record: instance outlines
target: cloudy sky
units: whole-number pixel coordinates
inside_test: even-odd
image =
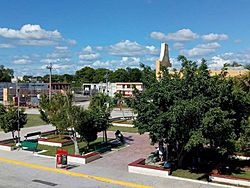
[[[161,42],[169,43],[171,61],[176,69],[181,65],[175,60],[181,53],[194,61],[205,58],[212,69],[219,69],[223,64],[235,61],[242,64],[250,64],[250,0],[138,0],[62,0],[58,1],[46,0],[1,0],[0,13],[0,64],[14,69],[16,75],[43,75],[48,73],[46,65],[53,63],[54,73],[62,74],[66,73],[72,74],[77,70],[85,66],[90,66],[96,68],[102,67],[112,69],[131,67],[138,67],[141,62],[155,68],[155,60],[159,58],[159,50]]]

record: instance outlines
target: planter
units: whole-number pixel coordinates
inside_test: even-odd
[[[11,151],[15,149],[15,146],[13,142],[13,139],[8,139],[0,141],[0,150]]]
[[[130,127],[134,127],[134,125],[133,124],[121,123],[117,123],[113,122],[112,124],[113,126],[117,126]]]
[[[213,173],[209,176],[209,178],[210,180],[215,182],[226,183],[235,185],[239,186],[237,185],[244,186],[250,186],[250,177],[249,179],[247,178],[240,178],[232,176],[222,175],[217,174]]]
[[[46,138],[42,138],[38,139],[38,144],[50,146],[62,147],[68,145],[73,144],[73,141],[72,140],[62,141],[55,141],[51,139],[57,138],[60,136],[55,136],[48,139]]]
[[[165,177],[169,176],[171,170],[158,167],[151,166],[145,165],[145,159],[141,158],[129,164],[128,165],[128,172],[133,173],[135,173],[147,175],[161,177]]]
[[[57,135],[55,134],[59,132],[56,130],[51,130],[53,131],[49,131],[43,132],[41,134],[41,138],[47,138],[45,137],[52,134]]]
[[[0,150],[9,151],[11,151],[15,149],[15,147],[7,144],[0,144]]]
[[[236,153],[230,157],[233,158],[241,160],[250,160],[250,154],[239,153]]]
[[[74,163],[86,164],[90,162],[98,159],[101,158],[100,153],[96,152],[93,152],[89,153],[85,155],[81,156],[82,155],[68,155],[68,161]]]

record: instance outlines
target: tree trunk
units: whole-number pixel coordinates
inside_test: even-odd
[[[183,163],[184,155],[178,155],[177,159],[178,161],[177,160],[177,165],[179,168],[183,167]]]
[[[124,114],[124,113],[123,109],[121,109],[123,117],[123,119],[125,119]]]
[[[184,148],[183,146],[179,152],[177,152],[177,166],[179,167],[183,167],[183,161],[186,154],[185,150],[184,152]]]
[[[14,137],[14,131],[12,131],[12,137],[15,144],[16,144],[16,141]]]
[[[108,142],[107,137],[107,130],[104,130],[104,135],[106,144]]]
[[[77,141],[77,137],[75,135],[70,137],[74,144],[75,154],[76,155],[80,155],[78,142]]]

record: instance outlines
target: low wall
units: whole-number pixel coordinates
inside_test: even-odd
[[[58,142],[52,141],[54,142],[50,141],[46,140],[48,139],[40,140],[39,138],[38,143],[38,144],[50,146],[62,147],[64,145],[60,142]]]
[[[101,157],[100,154],[101,153],[96,152],[92,152],[90,153],[82,156],[80,155],[68,155],[68,162],[76,163],[85,164],[86,164],[92,161],[99,159]]]
[[[0,143],[0,150],[10,151],[14,150],[15,146],[13,146],[13,139],[11,138],[12,139],[1,140]]]
[[[134,127],[134,125],[133,124],[119,123],[112,122],[112,125],[115,126],[129,127]]]
[[[59,136],[55,136],[53,137],[49,138],[51,139],[43,138],[38,139],[38,144],[51,146],[62,147],[68,145],[73,144],[73,141],[70,140],[66,141],[59,141],[49,140],[55,138],[56,138]]]
[[[128,165],[128,172],[133,173],[135,173],[147,175],[161,177],[165,177],[169,176],[170,172],[170,170],[162,168],[151,166],[149,166],[145,165],[145,159],[141,158],[129,164]]]
[[[14,147],[12,146],[1,144],[0,145],[0,150],[10,151],[14,150]]]
[[[216,182],[226,183],[235,185],[239,186],[237,185],[244,186],[250,186],[250,177],[249,179],[243,178],[239,178],[231,176],[227,176],[216,174],[211,174],[209,177],[210,180]]]

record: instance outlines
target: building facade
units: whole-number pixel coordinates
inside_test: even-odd
[[[117,82],[115,83],[84,83],[82,86],[83,91],[84,95],[93,95],[98,92],[101,92],[106,94],[110,96],[110,97],[114,97],[115,95],[115,93],[120,93],[125,97],[131,97],[133,94],[134,87],[140,91],[144,90],[143,89],[143,84],[140,82]]]

